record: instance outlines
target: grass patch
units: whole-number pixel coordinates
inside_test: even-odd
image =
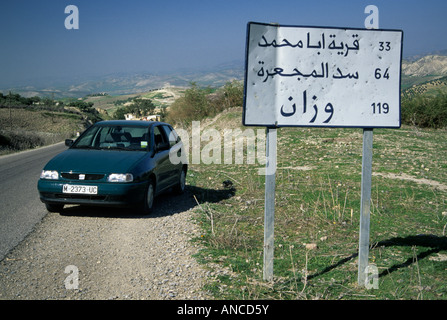
[[[190,190],[210,190],[195,195],[199,205],[195,209],[198,224],[202,227],[202,235],[195,240],[204,246],[197,258],[211,271],[207,287],[217,299],[445,299],[447,295],[447,244],[446,240],[447,210],[447,176],[446,169],[447,131],[439,129],[416,129],[410,126],[395,130],[374,129],[373,169],[371,207],[370,262],[377,266],[379,274],[379,288],[369,290],[357,286],[357,268],[362,150],[362,129],[288,128],[278,129],[278,154],[276,180],[274,282],[262,281],[263,261],[264,179],[256,170],[263,165],[240,164],[236,165],[212,164],[190,165],[187,179]],[[240,125],[241,113],[234,111],[234,115],[226,114],[211,125],[217,128],[223,127],[219,120],[225,121],[224,127],[246,129]],[[211,196],[217,192],[228,195],[217,199]]]

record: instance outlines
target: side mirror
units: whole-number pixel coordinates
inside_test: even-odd
[[[170,147],[169,143],[160,143],[156,145],[156,152],[168,150],[170,149]]]
[[[66,139],[65,142],[65,146],[70,147],[73,145],[74,141],[75,140],[70,139]]]

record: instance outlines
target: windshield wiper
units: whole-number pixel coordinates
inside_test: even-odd
[[[72,146],[73,149],[92,149],[99,150],[100,148],[92,146],[84,145],[80,145],[82,146]]]
[[[122,150],[129,151],[130,149],[126,147],[116,146],[110,146],[108,147],[104,147],[100,149],[109,150]]]

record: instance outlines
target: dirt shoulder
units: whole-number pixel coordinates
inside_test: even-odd
[[[67,207],[63,215],[56,213],[48,213],[31,234],[7,255],[0,263],[0,299],[131,299],[135,300],[146,299],[154,300],[163,299],[210,299],[202,289],[202,285],[208,274],[191,256],[200,249],[190,240],[200,232],[198,227],[192,222],[194,202],[192,195],[187,192],[179,196],[169,195],[158,197],[154,214],[147,216],[137,216],[128,211],[97,208]]]

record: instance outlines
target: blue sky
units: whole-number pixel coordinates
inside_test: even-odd
[[[136,72],[161,73],[181,70],[206,68],[236,60],[243,61],[247,22],[273,22],[290,25],[350,27],[363,28],[366,15],[363,11],[367,5],[373,4],[379,8],[380,29],[402,29],[404,33],[404,56],[412,55],[447,49],[447,0],[406,1],[400,0],[377,1],[346,0],[268,0],[145,0],[42,0],[36,1],[15,0],[2,3],[0,14],[0,87],[34,84],[41,79],[72,79],[81,77],[88,78],[119,72],[131,73]],[[63,24],[67,16],[63,10],[71,3],[79,8],[79,30],[67,30]]]

